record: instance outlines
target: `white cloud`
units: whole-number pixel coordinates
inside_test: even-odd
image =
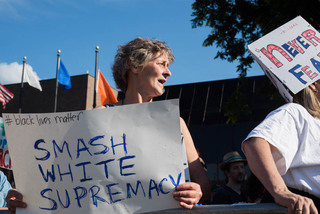
[[[23,1],[19,0],[0,0],[0,8],[1,16],[5,17],[9,15],[16,18],[20,17],[19,12],[18,13],[17,8],[21,8],[19,7],[23,6]]]
[[[9,64],[7,63],[0,63],[0,83],[4,85],[8,84],[21,83],[22,71],[22,69],[23,65],[18,63],[19,62],[14,62]],[[31,66],[27,64],[26,63],[26,68],[31,71],[34,72],[35,75],[38,76]]]
[[[35,19],[39,17],[54,15],[55,13],[50,10],[51,7],[58,4],[58,5],[65,2],[66,1],[60,0],[43,0],[35,2],[22,0],[0,0],[0,17],[4,17],[7,19],[12,19],[26,21],[25,19],[27,18],[31,18]]]

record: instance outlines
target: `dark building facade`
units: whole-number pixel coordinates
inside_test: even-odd
[[[180,102],[180,114],[187,124],[194,141],[196,147],[207,164],[208,170],[208,174],[211,180],[217,182],[223,182],[225,178],[223,173],[218,166],[223,159],[223,155],[231,151],[236,150],[243,154],[241,150],[241,143],[253,128],[257,125],[266,117],[268,113],[285,103],[275,88],[266,76],[258,76],[254,77],[249,77],[242,79],[233,79],[196,83],[179,85],[167,86],[165,92],[162,96],[155,99],[156,100],[179,98]],[[228,114],[237,118],[234,123],[229,122]]]
[[[88,74],[83,75],[73,76],[71,78],[71,89],[64,91],[60,84],[58,88],[57,105],[56,112],[84,110],[93,109],[94,85],[94,77]],[[56,83],[56,79],[50,79],[46,80],[41,80],[40,83],[42,87],[42,91],[39,90],[30,86],[26,83],[24,83],[23,88],[21,102],[21,113],[48,113],[54,111]],[[5,113],[18,113],[19,109],[20,93],[21,84],[12,84],[4,86],[14,94],[14,98],[7,104],[5,109],[0,108],[0,114]],[[96,98],[96,104],[100,106],[100,100],[98,96]],[[117,97],[118,92],[115,90],[113,90]]]
[[[224,154],[233,150],[237,150],[241,152],[241,143],[253,127],[263,120],[266,115],[271,111],[284,103],[281,97],[274,96],[278,94],[266,76],[259,76],[255,77],[249,77],[242,79],[233,79],[187,84],[167,86],[163,95],[154,100],[174,99],[178,98],[180,102],[180,115],[186,122],[189,128],[197,149],[206,162],[208,167],[208,174],[211,180],[215,182],[224,181],[224,174],[219,170],[218,165],[222,160]],[[59,87],[57,100],[57,112],[92,109],[93,104],[94,84],[94,79],[90,74],[71,77],[72,88],[63,92],[62,87]],[[55,79],[41,80],[42,92],[24,83],[22,98],[21,107],[21,113],[42,113],[53,112],[54,108]],[[11,84],[5,86],[16,96],[7,105],[5,111],[0,107],[0,114],[5,113],[19,113],[20,84]],[[238,120],[228,123],[230,115]],[[101,104],[97,96],[97,105]],[[117,94],[117,90],[113,91]]]

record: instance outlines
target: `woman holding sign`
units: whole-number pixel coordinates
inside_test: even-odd
[[[131,41],[127,44],[119,47],[112,70],[113,70],[113,75],[118,88],[126,95],[117,105],[122,105],[147,102],[152,102],[152,99],[163,94],[164,85],[171,73],[168,67],[175,60],[171,50],[164,42],[156,40],[149,40],[140,37]],[[173,195],[176,200],[179,201],[181,206],[185,208],[190,209],[201,200],[204,201],[210,197],[211,183],[204,170],[199,159],[199,157],[188,129],[183,119],[180,118],[181,133],[182,133],[184,139],[188,164],[192,183],[190,182],[178,185]]]
[[[293,96],[293,102],[285,105],[270,113],[264,121],[254,129],[251,132],[243,143],[243,148],[251,170],[259,179],[278,204],[288,208],[289,213],[317,213],[320,208],[320,115],[320,81],[318,80]]]
[[[156,40],[151,40],[140,38],[136,38],[125,45],[119,47],[118,52],[115,57],[115,61],[113,67],[113,76],[118,87],[126,96],[115,105],[122,105],[138,103],[151,102],[153,98],[163,94],[164,84],[171,75],[171,73],[168,67],[174,61],[174,57],[170,48],[164,42]],[[187,159],[189,166],[190,177],[192,182],[188,182],[178,185],[172,196],[179,202],[181,207],[190,209],[196,204],[209,198],[211,190],[211,184],[200,161],[191,136],[184,120],[180,117],[181,132],[184,140]],[[26,207],[26,205],[22,200],[22,195],[15,190],[11,190],[8,194],[7,200],[9,209],[13,214],[16,207]]]

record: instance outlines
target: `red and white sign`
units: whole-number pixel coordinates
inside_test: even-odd
[[[248,49],[266,74],[276,87],[287,102],[292,102],[292,97],[288,90],[295,94],[320,78],[320,33],[316,30],[306,21],[300,16],[299,16],[276,29],[254,42],[248,45]]]

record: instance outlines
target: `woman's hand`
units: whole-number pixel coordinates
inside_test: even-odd
[[[9,214],[15,214],[16,210],[16,208],[26,208],[27,206],[27,204],[26,203],[22,201],[23,197],[22,194],[15,189],[11,189],[10,191],[9,189],[7,196],[6,195],[6,200],[9,212],[11,213]]]
[[[288,190],[284,190],[286,191],[280,191],[276,193],[278,194],[274,196],[275,202],[278,204],[288,208],[288,213],[291,214],[318,214],[317,208],[315,206],[312,200],[312,199],[296,194],[295,194]]]
[[[200,200],[202,196],[202,192],[199,184],[192,182],[186,182],[188,183],[184,183],[177,186],[175,191],[173,192],[173,196],[175,200],[179,201],[180,206],[187,209],[192,209],[194,205],[198,203]]]

